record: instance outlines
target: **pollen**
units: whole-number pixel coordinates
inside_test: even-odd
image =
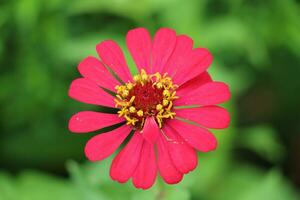
[[[135,113],[136,111],[135,107],[131,106],[129,109],[130,114],[131,113]]]
[[[141,110],[140,109],[137,113],[138,116],[141,117],[143,116],[143,111]]]
[[[163,106],[167,106],[169,103],[170,102],[166,99],[163,99]]]
[[[158,104],[157,106],[156,104],[156,109],[157,111],[161,111],[163,108],[164,107],[160,104]]]
[[[164,120],[168,119],[172,119],[175,117],[176,113],[172,111],[173,105],[173,101],[179,97],[176,94],[177,85],[173,84],[172,79],[166,74],[162,75],[159,73],[151,74],[147,74],[145,70],[142,69],[140,74],[134,76],[132,82],[129,82],[123,85],[115,86],[117,92],[115,100],[115,107],[121,109],[118,111],[119,117],[124,117],[128,125],[132,125],[134,128],[142,130],[145,120],[148,116],[154,117],[159,127],[162,128]]]

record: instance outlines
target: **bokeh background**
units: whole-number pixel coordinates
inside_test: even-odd
[[[300,177],[300,2],[295,0],[156,0],[1,0],[0,6],[0,200],[97,200],[132,199],[183,200],[187,199],[224,200],[299,200]],[[219,148],[215,151],[207,154],[199,153],[199,166],[178,185],[167,186],[159,179],[152,189],[145,191],[135,189],[130,182],[123,185],[111,181],[108,174],[111,159],[96,163],[87,163],[83,151],[84,145],[88,138],[98,133],[79,135],[71,134],[66,127],[70,116],[78,111],[97,108],[76,102],[66,95],[70,82],[79,75],[76,69],[77,64],[88,55],[96,55],[95,45],[105,39],[115,39],[125,48],[125,35],[128,30],[140,26],[148,28],[152,34],[160,27],[174,28],[179,34],[187,34],[193,38],[196,45],[209,48],[214,56],[214,62],[209,71],[214,79],[226,82],[230,85],[232,92],[232,100],[224,105],[231,112],[232,122],[230,128],[220,131],[213,131],[219,140]],[[135,66],[126,52],[133,73]]]

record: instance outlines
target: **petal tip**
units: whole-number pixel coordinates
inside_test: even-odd
[[[171,179],[167,180],[165,179],[164,181],[168,184],[172,185],[177,184],[182,181],[183,177],[183,174],[179,174],[181,175],[175,179]]]

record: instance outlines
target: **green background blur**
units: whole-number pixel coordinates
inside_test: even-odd
[[[178,200],[192,199],[217,200],[299,200],[300,176],[300,8],[299,1],[293,0],[155,0],[9,0],[0,1],[0,191],[0,200],[84,200],[137,199]],[[108,173],[111,158],[99,163],[90,163],[86,161],[83,151],[85,142],[95,133],[80,135],[71,134],[67,128],[68,119],[73,113],[88,109],[96,110],[95,106],[84,105],[69,98],[67,92],[70,82],[79,76],[75,66],[88,55],[96,55],[95,45],[106,38],[118,41],[124,49],[126,31],[137,26],[147,27],[152,34],[160,27],[174,28],[178,33],[190,35],[198,46],[208,47],[214,56],[214,62],[209,71],[215,80],[224,81],[230,85],[232,92],[232,100],[224,106],[231,112],[232,122],[229,129],[214,132],[219,141],[219,148],[215,151],[207,154],[199,153],[199,166],[178,185],[167,186],[159,179],[152,189],[145,191],[135,189],[130,182],[123,185],[110,181]],[[134,72],[134,64],[127,54],[129,64]]]

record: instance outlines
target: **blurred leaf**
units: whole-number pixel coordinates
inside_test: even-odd
[[[280,161],[285,153],[285,150],[280,141],[277,135],[275,130],[271,127],[267,125],[256,125],[258,126],[248,128],[241,131],[241,134],[239,134],[239,145],[250,149],[257,153],[261,156],[267,159],[272,162],[276,162]]]
[[[249,88],[254,81],[254,78],[243,69],[242,66],[238,66],[238,68],[234,69],[229,69],[224,66],[224,63],[222,63],[216,60],[208,70],[213,80],[223,81],[227,83],[229,85],[233,98]]]
[[[164,25],[175,29],[179,34],[186,34],[192,37],[197,43],[199,42],[198,37],[199,39],[199,31],[203,25],[204,15],[205,6],[208,0],[203,0],[199,1],[195,0],[190,0],[188,4],[184,1],[178,0],[169,0],[167,1],[161,1],[160,12],[160,19]]]
[[[231,49],[231,51],[236,49],[236,55],[243,53],[247,55],[250,62],[254,64],[254,66],[260,67],[265,65],[261,65],[268,61],[266,48],[262,40],[258,35],[254,35],[252,30],[240,20],[236,18],[232,17],[225,18],[221,18],[210,22],[208,26],[207,25],[203,32],[204,37],[203,40],[203,44],[208,47],[214,50],[218,49],[219,51],[223,49]]]
[[[16,9],[14,9],[16,20],[17,26],[19,29],[19,31],[24,32],[30,31],[38,22],[38,17],[40,9],[41,3],[41,1],[39,0],[21,0],[16,2]]]
[[[72,3],[68,8],[68,13],[70,14],[74,14],[90,12],[113,12],[111,13],[119,14],[123,16],[132,18],[138,20],[147,16],[148,16],[152,8],[152,6],[151,1],[147,0],[133,1],[135,0],[125,0],[121,1],[117,0],[106,1],[92,0],[81,1],[77,0]]]
[[[90,200],[97,199],[107,199],[120,200],[124,199],[125,195],[127,199],[138,200],[140,199],[151,200],[159,199],[164,200],[170,199],[179,200],[186,200],[190,198],[189,192],[185,186],[186,185],[181,183],[175,186],[168,186],[161,182],[160,178],[157,178],[155,185],[151,188],[147,190],[136,189],[132,184],[130,179],[126,184],[122,184],[115,182],[110,178],[109,174],[109,170],[112,157],[111,157],[100,162],[94,163],[88,163],[84,165],[79,165],[73,161],[68,162],[67,167],[71,175],[72,179],[74,183],[78,189],[79,193],[78,195],[85,199]]]
[[[0,174],[0,199],[7,200],[51,200],[55,199],[60,200],[80,200],[76,194],[76,190],[72,186],[72,185],[65,180],[57,178],[52,177],[52,176],[32,171],[28,171],[21,174],[16,178],[13,178],[6,174]]]
[[[210,195],[212,200],[221,200],[225,199],[236,200],[240,200],[244,193],[248,191],[261,180],[262,175],[263,177],[263,172],[253,167],[247,166],[237,165],[237,166],[232,168],[232,169],[227,171],[227,173],[225,173],[219,176],[219,181],[210,187],[210,191],[211,193]]]
[[[0,199],[7,200],[13,200],[13,198],[15,195],[15,190],[14,185],[13,178],[7,174],[2,172],[0,172]]]
[[[262,199],[283,200],[281,199],[295,200],[299,199],[294,191],[293,187],[284,179],[281,173],[277,170],[272,170],[266,175],[265,175],[261,181],[255,183],[255,185],[244,193],[239,200],[245,200]]]
[[[297,196],[298,195],[294,190],[292,186],[284,179],[282,175],[278,170],[274,169],[267,173],[261,171],[255,168],[240,165],[228,175],[224,175],[220,181],[220,184],[215,186],[216,190],[214,194],[212,194],[214,200],[221,200],[225,199],[238,200],[268,199],[280,200],[285,199],[291,200],[298,199]]]

